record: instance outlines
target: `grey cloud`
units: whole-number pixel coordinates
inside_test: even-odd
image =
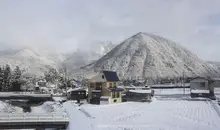
[[[220,5],[220,1],[216,0],[209,1],[205,0],[166,0],[168,1],[160,0],[113,0],[109,1],[97,0],[92,1],[90,0],[64,0],[20,0],[19,1],[1,0],[0,3],[0,14],[1,18],[0,23],[0,44],[7,43],[18,46],[45,47],[56,49],[58,51],[71,51],[83,45],[91,44],[95,44],[94,41],[111,41],[114,43],[118,43],[140,31],[152,33],[165,37],[181,44],[196,53],[202,58],[206,60],[220,60],[218,57],[219,53],[220,45],[219,46],[220,39],[219,37],[220,25],[215,23],[220,17],[220,16],[215,14],[220,14],[220,8],[217,6]]]

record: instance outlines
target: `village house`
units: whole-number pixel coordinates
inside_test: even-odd
[[[90,102],[94,102],[95,99],[96,104],[100,104],[96,102],[101,102],[97,100],[99,100],[103,99],[108,101],[108,103],[120,103],[122,102],[122,98],[121,91],[122,93],[123,89],[117,87],[118,85],[119,79],[116,72],[110,71],[101,71],[99,74],[89,80],[88,91],[88,101]]]
[[[125,96],[123,97],[126,101],[130,101],[145,102],[149,102],[151,101],[153,94],[154,96],[154,91],[149,87],[126,87],[125,90]]]
[[[214,90],[213,86],[214,80],[208,78],[200,77],[196,77],[192,79],[191,79],[190,83],[190,87],[191,97],[208,97],[206,98],[214,97]]]
[[[44,79],[38,79],[35,85],[35,92],[40,92],[47,91],[47,81]]]
[[[80,101],[81,100],[88,98],[86,96],[86,90],[82,88],[69,88],[71,89],[67,90],[67,98],[70,100],[77,100],[78,104]]]

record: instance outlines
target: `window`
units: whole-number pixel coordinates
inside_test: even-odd
[[[102,77],[103,80],[105,78],[103,74]]]
[[[90,87],[93,88],[94,88],[94,84],[90,84]]]
[[[116,98],[119,98],[120,96],[119,92],[116,92]]]
[[[116,87],[117,86],[115,81],[114,83],[114,87]]]
[[[115,98],[116,94],[115,96],[115,92],[112,92],[112,98]]]
[[[201,82],[200,85],[201,88],[205,88],[205,82]]]
[[[112,83],[109,83],[109,87],[112,87]]]
[[[119,98],[120,97],[120,93],[118,92],[112,92],[112,98]]]

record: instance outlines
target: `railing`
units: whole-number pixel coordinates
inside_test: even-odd
[[[27,96],[36,97],[51,97],[51,94],[42,94],[27,92],[0,92],[0,97],[8,97],[12,96],[21,97]]]
[[[4,123],[17,122],[68,122],[69,120],[67,114],[59,113],[53,113],[49,114],[45,113],[44,115],[44,113],[40,114],[34,113],[27,113],[29,114],[24,113],[8,114],[3,113],[1,114],[0,115],[0,123],[6,122]]]

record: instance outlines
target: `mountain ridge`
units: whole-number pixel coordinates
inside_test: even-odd
[[[111,51],[91,65],[85,68],[89,70],[94,70],[94,72],[98,72],[103,69],[117,71],[121,77],[126,78],[131,78],[140,77],[147,78],[151,77],[155,78],[160,77],[170,77],[170,78],[174,77],[181,76],[184,71],[187,76],[210,76],[214,77],[219,76],[219,72],[216,70],[193,53],[180,45],[172,41],[166,39],[162,37],[152,34],[140,32],[127,39],[117,46]]]

